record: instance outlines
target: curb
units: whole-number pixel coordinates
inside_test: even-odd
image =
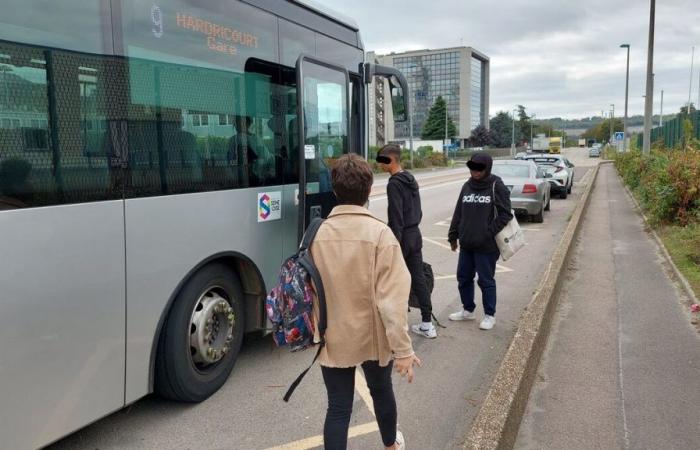
[[[589,204],[590,194],[597,178],[602,161],[592,169],[594,171],[572,216],[531,301],[520,318],[517,332],[514,336],[480,410],[473,423],[461,448],[466,449],[509,449],[513,448],[539,365],[540,358],[545,348],[557,302],[563,271],[567,264],[574,240],[578,234],[583,214]]]
[[[673,260],[672,257],[666,248],[661,239],[651,225],[641,206],[637,200],[622,179],[621,180],[622,184],[627,194],[633,203],[637,211],[643,219],[646,226],[646,229],[652,236],[670,267],[676,279],[681,285],[685,293],[691,302],[696,304],[700,303],[695,293],[687,279],[682,273]],[[619,173],[616,169],[617,176],[621,178]]]

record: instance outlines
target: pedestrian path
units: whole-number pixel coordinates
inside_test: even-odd
[[[561,449],[616,448],[683,449],[700,448],[700,337],[690,322],[687,303],[668,275],[656,244],[644,230],[643,222],[635,210],[612,166],[602,166],[586,215],[576,250],[563,287],[559,306],[548,343],[519,433],[516,449]]]

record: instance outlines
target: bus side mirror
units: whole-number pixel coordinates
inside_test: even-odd
[[[398,80],[393,76],[389,78],[389,84],[391,96],[391,100],[394,122],[403,122],[407,120],[407,99],[404,91]]]

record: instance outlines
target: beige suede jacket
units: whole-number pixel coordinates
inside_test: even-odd
[[[311,254],[323,281],[327,306],[327,328],[325,336],[326,344],[319,357],[322,366],[342,368],[355,366],[369,360],[378,361],[381,366],[386,366],[392,359],[412,356],[413,350],[407,327],[407,313],[411,279],[403,258],[399,244],[388,226],[374,216],[363,206],[339,205],[334,208],[319,230],[311,247]],[[314,308],[316,324],[318,308]],[[320,339],[316,330],[316,343]]]

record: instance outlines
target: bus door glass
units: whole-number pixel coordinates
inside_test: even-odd
[[[349,128],[349,76],[346,70],[338,66],[311,57],[301,56],[297,63],[297,76],[301,101],[298,106],[299,110],[299,134],[301,143],[300,162],[299,193],[299,208],[305,213],[299,217],[299,238],[312,218],[319,217],[326,217],[336,203],[331,185],[330,168],[334,160],[349,152],[350,147]]]

